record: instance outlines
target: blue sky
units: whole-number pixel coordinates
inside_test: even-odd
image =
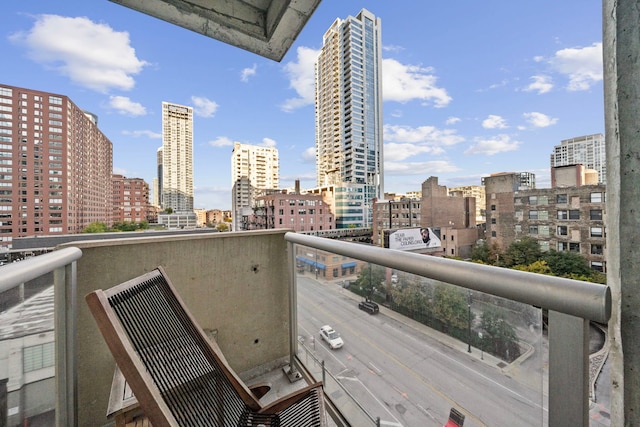
[[[280,64],[104,0],[24,0],[3,2],[0,18],[0,83],[66,95],[81,108],[99,115],[99,127],[114,145],[113,172],[145,179],[150,185],[156,173],[156,150],[161,144],[161,102],[168,101],[194,107],[195,208],[230,209],[232,142],[274,146],[280,151],[280,187],[289,188],[300,178],[302,188],[315,187],[313,76],[313,62],[322,44],[322,36],[334,21],[367,9],[382,19],[385,165],[385,191],[399,193],[420,190],[422,181],[437,175],[442,186],[479,185],[482,176],[504,171],[527,171],[536,173],[538,187],[550,187],[549,156],[560,140],[604,131],[600,0],[482,1],[323,1]]]

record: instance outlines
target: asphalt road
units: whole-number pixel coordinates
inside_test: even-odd
[[[539,426],[543,417],[541,382],[539,387],[512,377],[487,358],[479,360],[477,348],[471,356],[466,352],[464,343],[454,346],[397,319],[384,314],[370,315],[360,310],[349,292],[332,283],[320,283],[309,277],[298,277],[298,317],[300,338],[316,355],[352,396],[374,417],[380,417],[382,426],[441,426],[445,424],[451,407],[455,407],[465,415],[465,426]],[[342,336],[345,343],[342,349],[332,350],[319,339],[319,328],[326,324],[333,326]],[[341,393],[336,391],[335,398],[342,398]]]

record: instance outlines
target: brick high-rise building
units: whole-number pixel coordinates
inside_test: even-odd
[[[112,171],[112,142],[98,129],[96,116],[83,111],[66,96],[29,89],[0,85],[0,246],[10,247],[13,238],[31,236],[79,233],[92,222],[104,222],[108,225],[112,225],[112,197],[110,184]]]
[[[113,197],[113,221],[124,223],[140,223],[149,219],[150,215],[149,190],[148,184],[141,178],[128,178],[121,175],[114,174],[112,177]]]

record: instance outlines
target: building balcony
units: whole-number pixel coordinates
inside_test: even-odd
[[[518,415],[510,425],[588,425],[589,397],[589,321],[607,324],[611,308],[609,289],[605,286],[415,254],[277,230],[247,232],[137,237],[77,242],[61,245],[53,252],[1,267],[0,291],[21,289],[26,295],[34,280],[52,273],[54,323],[44,332],[41,323],[17,314],[0,342],[0,367],[0,385],[6,386],[8,426],[21,425],[42,416],[59,426],[109,425],[115,422],[107,416],[116,365],[85,304],[83,296],[96,289],[107,289],[162,265],[201,327],[221,348],[231,366],[246,383],[269,381],[273,389],[264,397],[273,400],[305,384],[322,379],[329,425],[373,426],[395,421],[398,425],[444,425],[452,406],[466,415],[469,425],[502,425],[493,417]],[[417,307],[399,312],[397,305],[385,304],[375,318],[357,308],[360,297],[343,286],[356,279],[353,260],[364,261],[360,274],[373,277],[373,270],[385,271],[382,281],[391,290],[391,272],[396,275],[394,283],[423,289],[429,310]],[[463,295],[463,316],[444,328],[456,332],[451,336],[436,330],[414,314],[435,313],[436,297],[427,288],[447,286],[447,294]],[[527,321],[516,325],[519,356],[514,362],[496,342],[481,312],[492,307],[519,314],[504,318],[503,322]],[[310,271],[296,269],[295,254],[300,250],[335,259],[348,267]],[[453,370],[429,377],[417,375],[416,366],[431,365],[419,353],[428,351],[452,362]],[[26,349],[52,342],[51,330],[55,331],[55,377],[43,354],[39,355],[40,366],[22,369],[35,360]],[[332,352],[318,337],[319,324],[330,323],[345,336],[345,346]],[[425,424],[393,419],[413,400],[412,410],[423,407]],[[413,344],[406,348],[375,331],[384,331],[392,324],[404,331],[389,336],[408,335]],[[549,310],[549,352],[545,351],[541,307]],[[3,326],[8,324],[7,312],[32,307],[26,302],[0,314]],[[364,360],[376,352],[386,355],[381,363]],[[474,384],[484,391],[470,395],[464,384]],[[384,387],[377,385],[386,372],[397,372],[385,379],[390,385]],[[395,385],[397,381],[412,391],[408,397]],[[352,356],[361,361],[360,368],[348,364]],[[381,401],[397,401],[389,411]],[[375,377],[368,389],[365,374]],[[481,388],[490,381],[496,392]]]

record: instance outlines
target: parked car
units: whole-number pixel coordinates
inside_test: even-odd
[[[359,309],[360,309],[369,313],[370,314],[376,314],[379,312],[379,308],[378,304],[374,302],[367,299],[368,300],[362,301],[358,304]]]
[[[331,349],[336,349],[342,347],[344,343],[343,340],[340,336],[332,327],[328,325],[323,325],[320,330],[320,335],[321,339],[327,342]]]

